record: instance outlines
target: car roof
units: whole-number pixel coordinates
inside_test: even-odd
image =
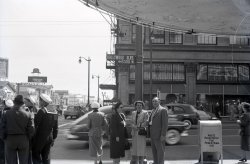
[[[112,106],[110,105],[108,106],[104,106],[99,108],[98,110],[99,112],[103,112],[104,114],[108,114],[112,112]],[[77,124],[83,120],[83,119],[87,118],[88,115],[94,111],[90,111],[88,112],[79,118],[72,122],[72,124]],[[124,112],[127,111],[134,111],[135,109],[134,107],[130,106],[124,106],[122,111]]]

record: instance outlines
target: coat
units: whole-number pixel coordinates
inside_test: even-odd
[[[132,128],[131,134],[132,136],[132,146],[131,155],[136,156],[145,156],[146,144],[146,136],[138,135],[138,129],[136,130]],[[147,111],[143,110],[138,114],[137,123],[136,125],[136,117],[137,111],[132,112],[132,126],[142,127],[146,127],[147,125],[148,115]]]
[[[51,143],[57,138],[58,130],[58,117],[57,112],[51,112],[46,109],[47,108],[41,108],[37,113],[34,119],[35,127],[36,132],[35,133],[33,140],[33,150],[37,151],[35,152],[39,152],[43,149],[44,145],[48,142],[52,142]]]
[[[125,118],[124,114],[119,114],[115,112],[115,113],[112,114],[110,118],[110,158],[114,159],[124,157],[125,155],[125,128],[126,128],[123,122],[125,119]],[[116,142],[116,137],[119,137],[119,142]]]
[[[2,117],[1,126],[1,138],[5,140],[8,135],[25,135],[29,138],[31,138],[34,133],[34,126],[32,122],[32,118],[30,113],[23,110],[19,110],[18,108],[20,108],[15,106],[10,110],[7,110],[5,113]]]
[[[153,112],[152,112],[149,118],[149,121],[152,120],[152,125],[150,125],[150,135],[151,139],[160,140],[161,136],[163,136],[165,137],[167,132],[168,126],[168,116],[167,109],[161,106],[159,106],[158,109],[154,109],[157,111],[153,114]]]
[[[240,129],[241,129],[240,133],[241,137],[241,149],[247,151],[249,151],[249,144],[250,128],[250,113],[243,113],[240,118]]]

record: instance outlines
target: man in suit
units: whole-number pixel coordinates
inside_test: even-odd
[[[48,105],[52,102],[51,98],[47,95],[45,94],[41,94],[40,97],[40,106],[41,108],[36,115],[34,120],[36,132],[33,139],[32,149],[33,163],[34,164],[50,164],[50,150],[53,145],[54,141],[57,137],[58,131],[58,116],[57,111],[53,108],[47,108]]]
[[[167,109],[161,106],[160,103],[160,99],[157,97],[155,97],[152,101],[152,102],[154,108],[149,118],[149,128],[150,132],[151,144],[153,156],[154,164],[164,164],[164,160],[165,144],[166,135],[168,127],[168,116]]]

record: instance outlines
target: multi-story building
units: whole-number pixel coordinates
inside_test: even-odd
[[[240,100],[243,101],[250,101],[250,48],[248,36],[218,36],[214,35],[189,33],[191,34],[163,30],[161,29],[155,29],[151,32],[148,27],[143,27],[143,101],[149,101],[150,87],[149,88],[150,72],[150,53],[152,53],[152,90],[153,96],[157,96],[157,90],[163,102],[167,102],[167,97],[176,97],[176,101],[197,105],[197,103],[204,103],[211,109],[216,102],[220,103],[223,115],[228,114],[225,107],[228,102]],[[117,87],[117,96],[124,104],[133,104],[135,95],[135,64],[118,64],[114,57],[107,56],[107,69],[116,69]],[[135,42],[136,34],[136,25],[126,21],[118,20],[117,25],[118,32],[117,39],[115,46],[115,53],[116,59],[120,56],[136,56],[136,46]],[[109,65],[113,63],[114,65]]]

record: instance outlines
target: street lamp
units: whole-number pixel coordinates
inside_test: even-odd
[[[81,58],[86,59],[84,60],[88,62],[88,100],[87,105],[91,104],[90,103],[90,98],[89,100],[90,96],[90,62],[91,60],[89,56],[88,59],[84,57],[81,57],[80,55],[79,60],[80,65],[82,61],[81,59],[83,59]]]
[[[99,82],[100,76],[98,75],[92,75],[92,79],[96,78],[94,77],[98,78],[98,95],[97,98],[98,96],[97,100],[98,104],[99,102]]]

